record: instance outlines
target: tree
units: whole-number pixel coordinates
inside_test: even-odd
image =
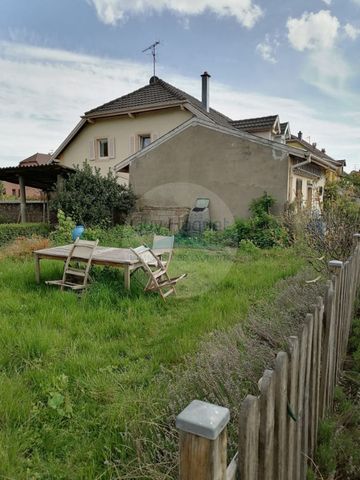
[[[82,167],[77,167],[74,173],[64,180],[63,187],[51,203],[52,210],[62,210],[66,216],[70,216],[76,223],[91,226],[99,225],[105,227],[111,225],[114,221],[114,214],[117,213],[124,220],[129,213],[133,210],[136,201],[136,197],[131,188],[127,186],[118,184],[116,177],[110,170],[105,177],[100,174],[100,169],[91,167],[86,161]]]

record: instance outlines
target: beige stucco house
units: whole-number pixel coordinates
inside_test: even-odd
[[[284,143],[270,140],[231,127],[221,126],[205,120],[192,118],[160,138],[155,142],[121,162],[115,167],[115,171],[128,172],[130,176],[130,182],[139,198],[138,204],[141,220],[145,222],[147,218],[174,226],[182,224],[181,216],[194,206],[196,199],[203,197],[210,199],[210,219],[222,229],[233,222],[235,218],[248,216],[250,201],[262,195],[265,191],[277,200],[277,213],[281,212],[289,202],[296,202],[297,208],[307,207],[313,209],[321,209],[326,170],[335,170],[335,166],[325,162],[320,163],[302,150],[290,147]],[[161,211],[166,211],[168,216],[160,215]],[[298,190],[301,182],[301,194]]]
[[[300,145],[291,143],[292,137],[288,123],[281,123],[278,115],[250,119],[234,120],[209,107],[209,76],[206,71],[202,76],[202,101],[198,99],[154,76],[147,85],[131,93],[88,111],[82,117],[79,123],[54,153],[51,160],[69,168],[87,161],[105,174],[111,168],[119,175],[119,181],[130,183],[138,196],[138,221],[160,221],[165,224],[180,224],[199,196],[210,198],[211,219],[223,226],[235,218],[247,215],[250,201],[265,191],[276,197],[279,211],[287,204],[295,202],[298,208],[321,209],[325,179],[329,172],[336,173],[339,167],[334,160],[311,152]]]

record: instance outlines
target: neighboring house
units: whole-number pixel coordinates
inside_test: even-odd
[[[296,166],[296,162],[292,161],[292,166],[294,174],[293,176],[289,201],[296,202],[298,207],[315,206],[321,210],[323,201],[323,196],[325,185],[327,181],[333,182],[339,179],[343,173],[343,169],[346,164],[346,160],[335,160],[327,154],[325,149],[318,149],[316,143],[311,144],[303,139],[303,133],[300,131],[297,136],[292,135],[287,141],[287,145],[301,150],[308,155],[308,162],[300,166]]]
[[[202,101],[156,77],[151,78],[149,84],[133,92],[86,112],[79,123],[55,152],[51,160],[69,167],[81,164],[85,161],[98,168],[105,174],[109,169],[115,169],[123,182],[130,182],[139,198],[139,221],[155,220],[167,225],[183,223],[178,219],[193,206],[197,197],[210,197],[211,219],[224,226],[235,218],[247,216],[250,202],[265,191],[276,198],[279,212],[287,204],[296,202],[298,208],[321,209],[326,175],[337,175],[339,165],[331,158],[325,159],[296,144],[291,144],[292,137],[289,122],[281,123],[278,115],[240,120],[233,120],[209,107],[209,75],[205,72],[202,76]]]
[[[28,167],[48,164],[52,156],[50,154],[36,153],[31,156],[19,162],[19,167]],[[12,183],[4,181],[3,183],[4,191],[4,195],[9,198],[13,197],[16,198],[20,198],[20,188],[19,184]],[[26,187],[26,195],[27,199],[41,200],[43,197],[42,191],[38,189],[30,187]]]

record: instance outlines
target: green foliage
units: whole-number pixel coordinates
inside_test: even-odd
[[[7,244],[19,237],[23,237],[30,238],[33,236],[40,236],[45,237],[49,235],[50,229],[49,225],[42,223],[13,224],[0,224],[0,246]]]
[[[265,192],[264,193],[261,197],[260,197],[251,201],[249,209],[252,214],[253,217],[260,216],[264,214],[270,214],[271,210],[271,209],[275,204],[275,199],[269,195]]]
[[[71,232],[75,227],[75,223],[70,216],[66,216],[62,210],[58,210],[57,215],[57,220],[58,222],[56,226],[54,231],[50,233],[50,238],[54,243],[58,245],[62,245],[72,243],[72,237]]]
[[[190,242],[198,244],[213,245],[238,247],[243,240],[252,242],[256,247],[263,248],[272,248],[276,246],[287,246],[289,243],[289,237],[287,231],[282,225],[279,219],[269,213],[271,208],[275,205],[275,200],[265,192],[260,198],[253,200],[250,206],[251,216],[249,219],[238,219],[231,225],[222,230],[218,231],[212,228],[207,229],[197,238],[191,237]]]
[[[120,215],[123,220],[131,212],[135,205],[136,198],[131,188],[117,183],[116,177],[110,169],[106,177],[100,175],[100,169],[91,167],[86,161],[81,168],[77,167],[75,173],[69,176],[64,182],[63,189],[51,203],[51,208],[56,211],[60,209],[77,223],[83,224],[86,226],[108,226],[113,223],[115,213]]]
[[[316,463],[323,474],[327,476],[331,475],[335,471],[336,467],[336,451],[334,441],[335,434],[336,428],[336,423],[332,420],[327,419],[320,423],[318,437],[318,447],[316,453]]]

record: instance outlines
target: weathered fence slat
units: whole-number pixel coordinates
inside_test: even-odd
[[[275,411],[275,376],[273,370],[265,370],[263,376],[259,382],[260,394],[260,416],[259,439],[259,479],[264,480],[274,480],[274,433]]]
[[[238,467],[241,480],[258,480],[259,439],[260,411],[260,405],[259,398],[251,395],[248,395],[242,404],[240,412],[239,431]]]
[[[296,474],[296,478],[302,479],[304,470],[306,465],[306,458],[302,455],[303,449],[303,435],[304,437],[303,428],[304,409],[305,391],[306,365],[308,342],[308,325],[304,323],[303,329],[301,334],[300,347],[299,369],[298,400],[298,410],[297,433],[297,450],[296,452],[297,458],[296,462],[298,470]]]
[[[287,476],[287,469],[288,445],[287,441],[288,433],[287,410],[287,403],[288,395],[287,391],[288,377],[288,355],[284,352],[278,352],[275,363],[275,433],[274,450],[275,454],[274,477],[279,480],[286,480]]]
[[[298,458],[296,454],[298,446],[297,445],[297,429],[298,407],[298,396],[299,374],[299,339],[295,336],[291,336],[289,339],[289,359],[290,357],[289,365],[288,388],[288,407],[289,411],[288,418],[288,473],[289,477],[295,480],[299,480],[299,468],[297,462]]]

